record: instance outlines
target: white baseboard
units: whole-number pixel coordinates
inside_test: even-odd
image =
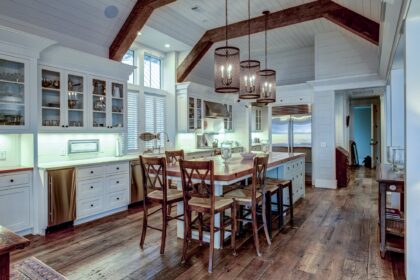
[[[332,189],[336,189],[337,187],[337,180],[331,180],[319,179],[315,179],[315,187],[320,188]]]

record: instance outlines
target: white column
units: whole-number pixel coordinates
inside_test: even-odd
[[[405,84],[406,94],[405,98],[406,110],[405,116],[406,120],[405,130],[406,150],[406,185],[405,189],[406,207],[406,273],[407,279],[418,279],[420,272],[420,173],[420,92],[420,54],[419,50],[420,40],[420,7],[417,7],[418,14],[407,18],[405,25],[406,34],[405,65]],[[419,1],[413,1],[410,10],[411,12],[415,5],[420,6]]]
[[[336,188],[337,184],[335,170],[335,91],[316,91],[314,94],[313,117],[313,124],[312,128],[313,142],[313,180],[315,187],[324,188]]]

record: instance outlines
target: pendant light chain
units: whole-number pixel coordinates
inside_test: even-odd
[[[228,45],[228,0],[225,0],[225,41],[227,47]]]
[[[248,0],[248,60],[251,60],[250,56],[251,48],[251,40],[250,37],[251,33],[250,14],[250,0]]]
[[[267,52],[268,54],[267,49],[267,28],[268,16],[268,12],[265,16],[265,69],[268,69],[267,62]]]

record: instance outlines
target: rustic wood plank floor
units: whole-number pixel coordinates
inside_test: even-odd
[[[389,255],[388,260],[382,260],[379,255],[378,242],[377,207],[377,185],[372,176],[374,172],[361,168],[352,172],[351,184],[348,188],[336,190],[321,190],[309,188],[305,199],[296,208],[295,227],[286,229],[274,236],[272,245],[268,247],[261,232],[262,257],[257,257],[251,241],[239,250],[239,256],[232,257],[230,247],[215,253],[215,269],[212,275],[207,273],[208,249],[201,249],[187,264],[180,264],[182,245],[182,241],[176,238],[176,226],[174,222],[170,224],[165,256],[159,255],[160,233],[149,230],[143,252],[138,246],[141,223],[141,209],[134,209],[97,221],[44,236],[29,236],[32,245],[23,251],[12,255],[13,262],[29,256],[35,256],[70,279],[254,279],[405,279],[403,255]],[[150,223],[157,225],[161,222],[157,214]]]

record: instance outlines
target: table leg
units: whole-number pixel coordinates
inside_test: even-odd
[[[380,184],[380,235],[380,249],[381,257],[383,258],[385,257],[386,249],[386,221],[386,185],[384,184]]]
[[[10,253],[7,253],[0,255],[0,280],[9,280],[10,278]]]

